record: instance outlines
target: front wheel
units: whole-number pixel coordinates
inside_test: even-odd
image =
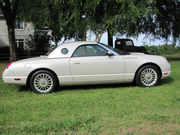
[[[36,93],[41,94],[46,94],[51,92],[55,89],[57,82],[57,81],[54,74],[51,72],[44,70],[40,70],[36,72],[32,75],[29,84],[30,82],[30,89]]]
[[[140,69],[137,73],[136,76],[136,82],[139,86],[144,87],[149,87],[157,85],[160,80],[160,73],[156,67],[152,65],[146,65],[141,68]]]

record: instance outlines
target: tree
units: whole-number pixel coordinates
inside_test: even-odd
[[[57,42],[63,38],[68,39],[75,38],[75,40],[82,40],[85,34],[87,28],[86,27],[86,21],[84,17],[82,16],[84,15],[83,8],[83,2],[80,0],[52,0],[46,1],[48,0],[40,0],[36,1],[32,0],[24,0],[23,5],[23,9],[21,13],[21,17],[26,21],[28,21],[33,22],[33,23],[36,29],[37,28],[44,29],[46,27],[52,31],[52,35],[55,43],[57,44]]]
[[[119,35],[136,36],[136,37],[140,34],[153,35],[156,39],[156,37],[168,39],[168,37],[172,36],[174,37],[174,41],[176,41],[180,35],[180,28],[178,24],[180,23],[180,16],[179,18],[180,10],[180,1],[178,0],[157,0],[159,1],[154,0],[150,1],[151,0],[145,0],[141,1],[137,0],[100,0],[96,2],[94,2],[94,10],[92,10],[88,12],[89,18],[88,20],[90,28],[95,34],[98,40],[98,36],[102,34],[103,32],[107,31],[108,35],[108,44],[112,46],[113,42],[113,35],[117,34],[118,33]]]
[[[159,0],[157,1],[155,0],[153,1],[147,5],[150,12],[150,14],[143,15],[145,14],[142,11],[141,17],[138,18],[134,21],[129,21],[129,24],[127,29],[125,28],[123,29],[127,31],[122,32],[122,31],[117,32],[121,34],[125,34],[128,36],[137,36],[140,34],[144,34],[148,37],[150,35],[155,37],[153,38],[158,38],[158,39],[162,38],[168,40],[169,37],[173,37],[175,42],[177,41],[179,36],[180,36],[180,28],[178,24],[180,23],[180,17],[179,19],[180,10],[179,5],[180,7],[180,1],[178,0]]]
[[[157,0],[159,1],[155,1],[149,5],[149,7],[152,11],[152,15],[144,16],[140,17],[142,18],[138,18],[136,22],[132,22],[130,26],[131,28],[130,34],[131,33],[142,33],[148,35],[146,36],[151,35],[155,37],[153,38],[162,38],[168,40],[169,37],[173,37],[175,42],[177,41],[180,35],[180,26],[179,28],[180,18],[179,16],[180,12],[180,1],[178,0]],[[153,12],[153,11],[157,11],[155,12]]]
[[[108,37],[109,45],[112,45],[113,40],[112,36],[118,32],[125,33],[129,33],[130,26],[130,22],[136,21],[136,19],[141,17],[141,14],[147,15],[149,12],[147,5],[149,4],[149,0],[141,1],[137,0],[131,1],[133,0],[95,0],[87,1],[89,0],[84,1],[80,0],[48,0],[50,1],[44,0],[35,1],[29,0],[24,0],[26,5],[22,6],[25,7],[22,13],[24,14],[25,20],[30,21],[34,23],[36,27],[43,27],[47,26],[51,31],[52,29],[52,34],[54,38],[55,43],[63,37],[66,39],[74,38],[77,40],[82,40],[87,30],[88,29],[94,32],[96,36],[96,40],[99,41],[102,35],[106,31],[108,31]]]
[[[137,0],[111,0],[92,0],[92,1],[85,4],[85,11],[87,15],[89,29],[93,31],[96,35],[96,39],[99,41],[102,35],[106,30],[108,34],[108,45],[112,46],[113,44],[113,36],[117,33],[125,34],[129,34],[130,35],[135,33],[131,33],[131,22],[135,22],[140,18],[143,16],[148,16],[146,15],[151,14],[151,9],[147,6],[152,2],[148,0],[141,1]]]
[[[112,36],[118,33],[119,35],[136,36],[141,33],[141,31],[137,31],[138,27],[137,26],[133,27],[132,28],[132,24],[137,24],[137,22],[140,18],[148,16],[152,17],[151,16],[152,12],[156,12],[156,10],[152,10],[149,6],[150,5],[154,2],[153,1],[147,0],[140,1],[138,0],[128,0],[124,1],[118,1],[115,6],[118,12],[114,12],[113,15],[109,21],[108,19],[109,25],[109,29],[107,29],[111,32],[109,32],[110,37],[108,37],[111,41],[110,41],[112,45],[112,37]],[[107,16],[111,15],[112,14],[111,11],[108,11]]]
[[[179,38],[180,34],[180,15],[180,1],[178,0],[158,0],[155,4],[156,9],[157,7],[158,13],[154,19],[154,23],[155,23],[157,27],[155,33],[155,35],[162,37],[166,39],[168,39],[171,35],[174,39],[174,43]]]
[[[77,40],[82,40],[87,30],[90,30],[94,32],[96,36],[96,40],[99,41],[103,33],[106,31],[108,32],[108,44],[112,46],[113,39],[113,35],[117,34],[131,36],[137,36],[141,33],[147,34],[151,34],[157,36],[164,37],[164,33],[170,34],[174,33],[173,36],[178,37],[179,33],[179,29],[178,25],[179,19],[178,15],[179,13],[179,0],[115,0],[53,0],[40,0],[36,1],[32,0],[24,0],[19,4],[22,4],[21,12],[18,14],[26,21],[30,21],[34,23],[35,28],[42,28],[46,27],[52,30],[52,34],[56,43],[63,38],[68,39],[74,38]],[[163,21],[168,22],[164,25]]]
[[[0,0],[0,9],[1,9],[5,19],[7,25],[8,35],[9,40],[10,56],[10,61],[16,61],[17,59],[16,51],[15,40],[15,36],[14,27],[15,21],[17,14],[17,12],[19,4],[19,0]]]

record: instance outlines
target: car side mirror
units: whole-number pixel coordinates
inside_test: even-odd
[[[109,49],[106,54],[106,55],[111,56],[113,56],[113,54]]]

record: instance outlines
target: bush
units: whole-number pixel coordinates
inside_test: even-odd
[[[34,35],[30,35],[30,39],[26,40],[26,44],[25,49],[26,50],[29,52],[41,52],[45,53],[49,50],[50,46],[50,43],[49,42],[51,37],[48,35],[46,31],[35,31]]]
[[[164,45],[155,46],[155,45],[150,46],[146,45],[145,46],[146,49],[148,53],[153,54],[173,54],[180,53],[180,47],[175,45],[164,44]]]

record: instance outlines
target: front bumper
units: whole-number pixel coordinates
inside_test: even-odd
[[[162,76],[161,79],[165,78],[170,76],[171,72],[172,71],[165,71],[167,72],[162,72]]]

